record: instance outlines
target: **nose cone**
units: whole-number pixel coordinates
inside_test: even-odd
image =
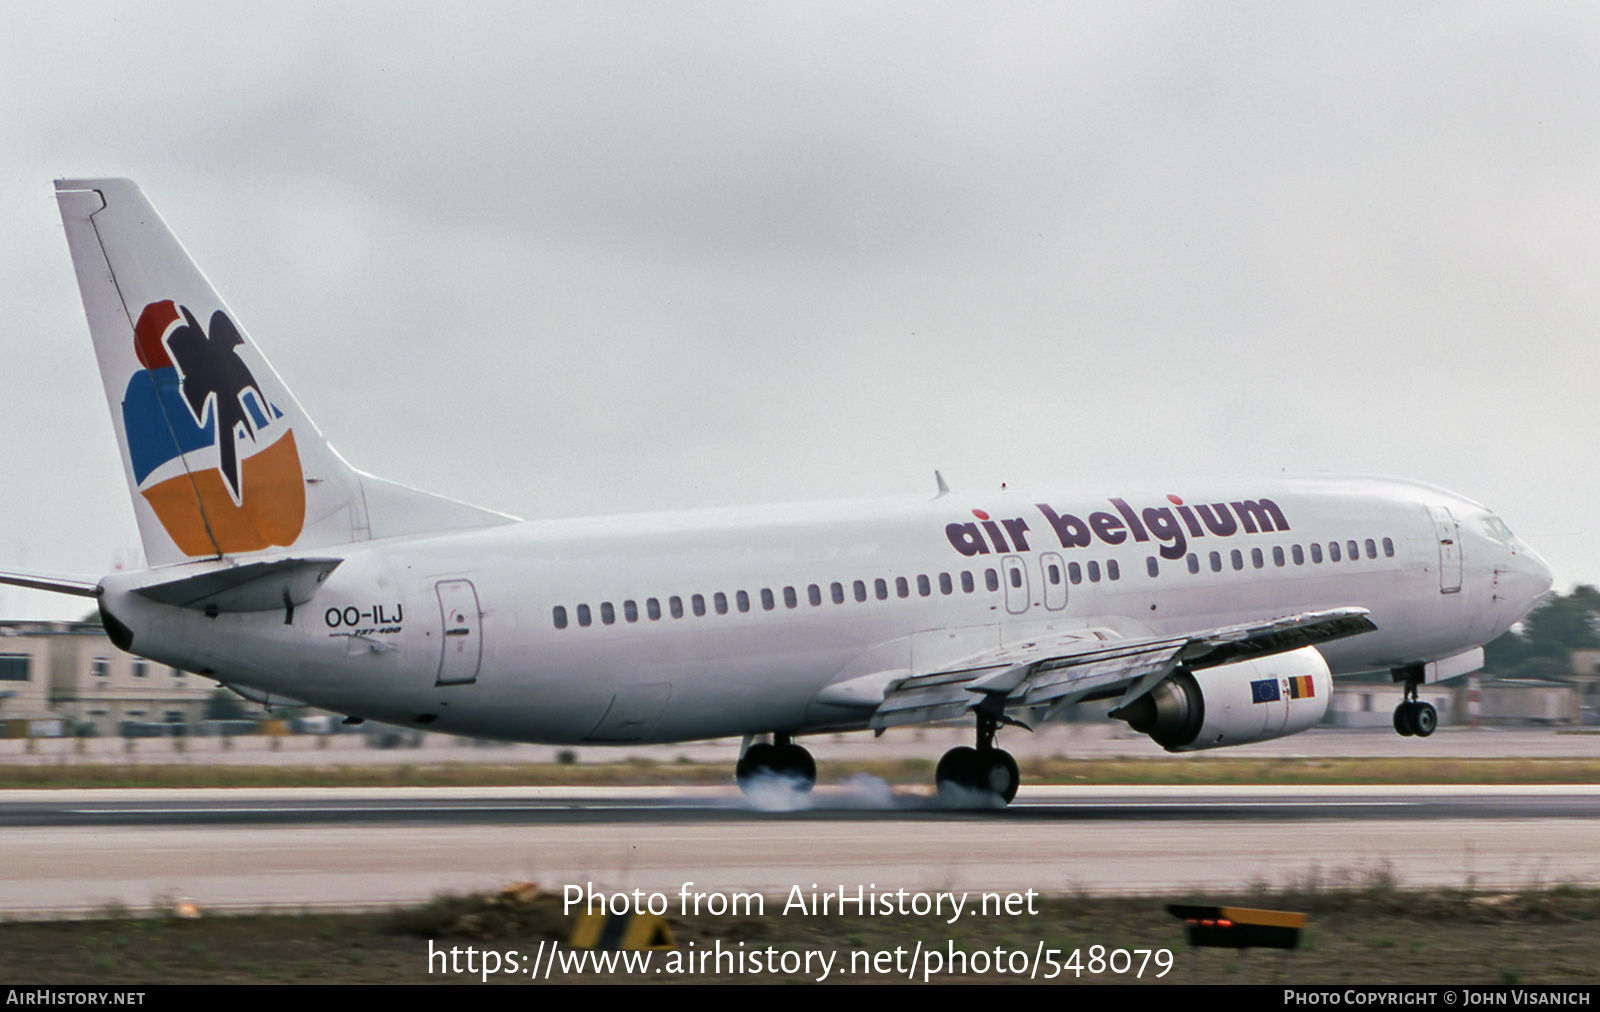
[[[1553,574],[1547,563],[1536,553],[1524,545],[1520,545],[1513,551],[1509,573],[1503,589],[1506,596],[1520,608],[1519,617],[1526,614],[1550,594],[1553,584]]]

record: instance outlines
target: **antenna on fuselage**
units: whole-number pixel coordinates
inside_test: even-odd
[[[943,477],[939,470],[935,469],[935,475],[937,490],[935,498],[942,497],[950,492],[950,488]]]

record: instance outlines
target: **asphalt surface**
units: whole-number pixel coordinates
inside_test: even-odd
[[[424,824],[524,826],[587,824],[709,824],[752,820],[894,822],[968,820],[995,822],[1305,821],[1414,821],[1437,819],[1600,819],[1600,786],[1548,785],[1531,786],[1113,787],[1026,788],[1008,809],[949,807],[923,791],[897,790],[865,776],[855,784],[800,795],[777,784],[767,795],[745,799],[734,789],[685,787],[583,788],[325,788],[164,790],[0,790],[0,828],[20,827],[361,826]]]
[[[208,911],[379,908],[532,880],[547,889],[755,891],[781,897],[797,886],[1163,894],[1276,887],[1345,887],[1370,883],[1514,890],[1563,883],[1600,886],[1600,787],[1474,787],[1026,788],[1008,811],[937,810],[928,796],[864,779],[843,789],[819,790],[805,808],[759,811],[731,790],[699,788],[308,789],[172,791],[0,791],[0,914],[12,917],[81,916],[112,908],[142,910],[189,901]]]

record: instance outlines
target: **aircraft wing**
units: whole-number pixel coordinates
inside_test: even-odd
[[[1285,616],[1261,622],[1228,626],[1176,636],[1124,639],[1103,630],[1086,630],[994,651],[963,662],[959,668],[910,676],[892,681],[869,723],[876,731],[903,724],[955,719],[985,703],[1001,712],[1015,708],[1061,708],[1086,698],[1104,698],[1121,692],[1124,706],[1146,693],[1181,665],[1194,671],[1243,659],[1280,653],[1377,629],[1364,608],[1346,608]]]

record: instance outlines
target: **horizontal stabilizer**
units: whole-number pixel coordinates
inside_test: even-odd
[[[0,572],[0,583],[33,589],[84,597],[97,598],[100,594],[97,582],[93,581],[35,574],[6,573]]]
[[[159,603],[209,612],[248,612],[274,610],[304,604],[312,598],[325,580],[343,561],[335,558],[285,559],[229,567],[139,588],[134,592]]]

